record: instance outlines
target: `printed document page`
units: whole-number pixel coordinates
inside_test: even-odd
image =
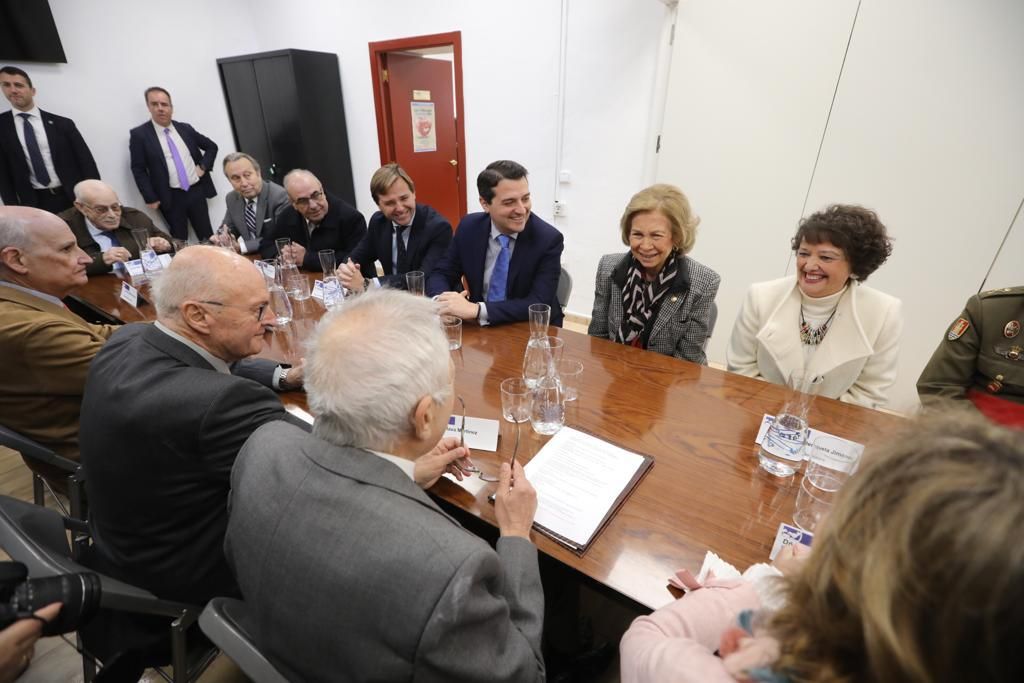
[[[537,491],[538,505],[535,523],[580,546],[585,546],[599,528],[602,522],[644,461],[643,456],[630,452],[590,435],[564,426],[534,457],[525,467],[526,476]]]

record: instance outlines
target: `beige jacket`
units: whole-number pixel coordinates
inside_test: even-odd
[[[902,329],[901,303],[898,299],[864,285],[853,284],[842,298],[829,332],[809,361],[808,372],[824,377],[819,395],[875,409],[886,402],[886,393],[895,381]],[[730,371],[780,384],[785,383],[791,372],[804,367],[804,353],[799,335],[800,295],[795,276],[751,285],[735,323],[727,352],[727,364]]]

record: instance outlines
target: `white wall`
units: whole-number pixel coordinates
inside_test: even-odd
[[[906,323],[897,383],[890,397],[891,406],[906,411],[917,405],[914,383],[948,325],[982,283],[1024,193],[1024,88],[1024,45],[1019,38],[1024,22],[1024,5],[1014,0],[963,3],[920,0],[862,0],[854,28],[855,1],[824,3],[807,1],[753,5],[737,0],[694,0],[681,4],[659,177],[682,185],[705,220],[693,255],[717,270],[724,279],[719,295],[720,321],[709,350],[710,359],[721,362],[735,316],[749,283],[790,273],[788,243],[807,196],[805,215],[833,202],[860,203],[877,210],[895,238],[894,256],[871,279],[870,284],[903,299]],[[1020,282],[1024,237],[1012,232],[987,286]],[[853,26],[842,79],[839,67]],[[835,88],[835,103],[825,131],[825,118]],[[816,173],[811,176],[819,141],[822,147]]]
[[[241,3],[212,3],[199,0],[179,0],[172,9],[158,5],[127,0],[105,0],[101,3],[89,3],[72,0],[49,0],[69,63],[60,65],[48,64],[14,63],[29,73],[37,90],[36,99],[39,108],[72,118],[88,143],[104,180],[116,189],[123,203],[149,212],[158,225],[165,225],[157,212],[146,209],[130,172],[128,150],[128,130],[150,119],[142,96],[146,86],[159,85],[170,91],[175,108],[175,118],[192,124],[200,131],[219,144],[218,167],[213,175],[219,196],[210,201],[211,218],[217,226],[224,213],[223,195],[231,187],[219,169],[219,159],[235,147],[215,61],[220,56],[258,51],[253,33],[254,15],[240,10]],[[187,41],[173,54],[171,38],[160,36],[163,31],[182,35]]]

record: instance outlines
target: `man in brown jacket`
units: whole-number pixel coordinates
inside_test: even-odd
[[[61,301],[71,290],[87,282],[86,268],[93,260],[78,247],[70,228],[55,215],[32,207],[2,206],[0,210],[0,354],[5,368],[0,377],[0,423],[52,449],[60,455],[77,460],[79,451],[78,434],[80,405],[89,364],[116,327],[89,324],[66,309]]]

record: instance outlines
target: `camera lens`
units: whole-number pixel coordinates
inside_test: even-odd
[[[88,622],[97,611],[101,592],[99,577],[93,573],[72,573],[58,576],[27,580],[15,589],[11,602],[18,612],[30,614],[54,602],[60,602],[64,605],[55,619],[44,626],[42,634],[46,636],[61,634],[76,630],[83,624]]]

